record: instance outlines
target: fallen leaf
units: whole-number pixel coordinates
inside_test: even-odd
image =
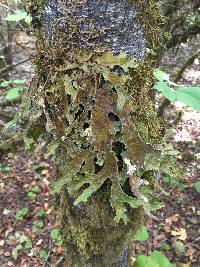
[[[163,233],[155,237],[155,240],[160,241],[164,239],[165,239],[165,235]]]
[[[49,207],[49,205],[46,201],[44,204],[44,208],[46,211]]]
[[[47,187],[48,185],[49,187],[50,183],[47,179],[48,178],[43,178],[43,180],[42,180]]]
[[[38,246],[42,244],[43,240],[41,239],[37,241],[36,245]]]
[[[44,169],[41,174],[44,175],[49,176],[49,170],[48,169]]]
[[[178,239],[183,241],[187,239],[187,234],[186,229],[182,228],[178,228],[180,229],[172,230],[171,233],[172,235],[177,237]]]
[[[9,261],[8,262],[7,264],[9,267],[14,266],[13,262]]]
[[[4,240],[0,240],[0,246],[3,247],[5,242]]]
[[[172,228],[168,225],[164,225],[164,228],[166,233],[170,233],[171,229]]]
[[[48,208],[46,211],[47,216],[48,215],[53,211],[53,207]]]
[[[189,247],[187,251],[185,252],[185,256],[188,256],[186,257],[193,255],[194,254],[196,250],[192,247]]]
[[[3,215],[8,215],[11,211],[7,209],[4,209],[3,211]]]
[[[14,228],[10,225],[8,225],[7,230],[6,229],[5,233],[6,238],[10,232],[11,233],[12,232]]]
[[[177,267],[190,267],[190,263],[186,263],[186,264],[179,263],[178,265],[177,263]]]
[[[64,251],[64,247],[61,247],[61,246],[57,248],[57,253],[62,254]]]
[[[170,217],[173,222],[178,222],[179,220],[179,215],[178,214],[174,214]]]
[[[5,257],[8,257],[12,254],[8,251],[6,251],[4,254]]]

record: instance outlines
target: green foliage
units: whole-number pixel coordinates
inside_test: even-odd
[[[134,240],[141,241],[145,241],[149,239],[149,235],[147,230],[145,226],[143,226],[141,230],[138,232],[136,234],[134,238]]]
[[[37,195],[40,191],[39,185],[38,187],[37,185],[31,188],[31,191],[28,192],[27,195],[30,200],[35,200],[37,197]]]
[[[0,163],[0,172],[2,172],[6,173],[10,171],[10,167],[2,163]]]
[[[23,89],[19,87],[17,87],[15,88],[9,89],[7,92],[7,93],[5,97],[7,100],[13,100],[19,97],[20,93],[20,91],[21,93]]]
[[[5,88],[7,88],[8,89],[5,95],[5,97],[6,99],[11,101],[17,99],[20,95],[21,91],[22,92],[26,81],[24,80],[20,80],[16,79],[18,80],[6,80],[0,83],[0,87]],[[10,88],[11,86],[15,85],[13,86],[18,85],[19,85],[18,87]]]
[[[12,256],[15,261],[18,257],[20,253],[23,248],[24,247],[20,244],[18,244],[12,251]]]
[[[183,242],[176,240],[174,240],[173,245],[173,247],[175,251],[178,256],[182,256],[185,252],[185,244],[184,246]]]
[[[193,108],[198,111],[200,111],[200,87],[179,87],[175,84],[170,81],[169,79],[169,75],[158,69],[156,70],[155,70],[154,74],[158,81],[155,86],[155,89],[159,92],[165,97],[172,102],[177,101],[178,101]]]
[[[27,193],[28,198],[33,201],[34,200],[37,198],[37,194],[35,194],[35,193],[31,191]]]
[[[28,12],[26,12],[22,10],[17,10],[19,11],[16,11],[12,14],[10,14],[4,19],[11,22],[17,22],[17,23],[21,21],[25,21],[28,24],[30,24],[32,19],[31,18],[27,13]]]
[[[165,242],[160,242],[160,248],[161,248],[165,250],[170,250],[171,248],[172,247]]]
[[[56,228],[52,230],[50,235],[52,239],[57,239],[60,234],[58,229]]]
[[[154,250],[150,256],[138,256],[136,259],[136,263],[135,261],[134,267],[175,267],[175,265],[170,263],[168,259],[163,254],[158,251]]]
[[[175,188],[181,191],[185,190],[186,186],[183,182],[180,181],[183,179],[183,176],[175,175],[170,175],[166,173],[164,173],[162,177],[162,179],[165,184],[170,185]]]
[[[42,260],[47,260],[48,258],[48,254],[46,250],[40,250],[39,254],[40,258],[44,259]]]
[[[12,256],[14,260],[18,260],[17,259],[20,254],[22,250],[26,249],[28,250],[32,248],[32,243],[30,239],[26,236],[24,235],[20,235],[17,231],[15,235],[18,242],[17,246],[12,250]]]
[[[61,244],[62,246],[62,237],[58,229],[56,228],[55,228],[51,231],[50,236],[56,243],[56,244],[60,246]]]
[[[4,80],[4,81],[0,83],[0,87],[6,88],[7,87],[13,84],[17,84],[24,85],[26,81],[27,80],[21,80],[17,79],[15,80]]]
[[[34,232],[38,232],[40,229],[44,227],[44,225],[43,221],[37,220],[36,220],[33,225],[32,227],[32,231]]]
[[[47,214],[46,213],[44,209],[42,209],[38,211],[36,215],[39,217],[43,217]]]
[[[200,192],[200,181],[197,181],[194,185],[194,187],[199,194]]]
[[[16,213],[15,218],[17,221],[23,220],[27,215],[29,211],[29,208],[23,208],[21,209]]]

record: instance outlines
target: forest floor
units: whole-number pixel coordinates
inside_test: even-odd
[[[0,266],[5,267],[29,267],[49,266],[53,267],[60,266],[67,267],[67,263],[63,263],[63,248],[57,233],[55,198],[50,192],[50,181],[55,180],[54,171],[54,166],[52,160],[45,160],[41,154],[30,155],[23,148],[19,148],[16,152],[10,152],[3,155],[0,165],[0,212],[1,216],[0,221]],[[200,113],[177,103],[169,106],[166,113],[166,120],[169,128],[173,126],[173,131],[171,134],[171,141],[180,154],[177,160],[177,165],[184,167],[185,171],[183,176],[178,179],[169,177],[162,175],[159,180],[160,185],[167,194],[160,194],[160,197],[165,204],[165,208],[159,210],[156,214],[158,220],[146,217],[146,224],[149,235],[149,240],[141,242],[135,242],[132,247],[133,255],[145,254],[148,255],[155,249],[163,252],[169,258],[171,262],[175,263],[180,267],[200,267],[200,205],[199,196],[200,188],[194,185],[199,181],[199,168],[198,161],[200,153],[200,141],[199,137],[200,123]],[[14,73],[15,78],[23,78],[30,79],[30,63],[25,63],[29,65],[19,67]],[[177,121],[178,110],[181,110],[181,115]],[[194,67],[193,72],[195,74],[197,70]]]

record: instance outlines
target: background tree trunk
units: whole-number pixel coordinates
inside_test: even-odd
[[[145,211],[149,210],[151,201],[144,208],[146,184],[152,189],[154,185],[154,171],[145,168],[146,156],[154,152],[153,146],[161,142],[161,127],[150,99],[149,94],[154,82],[153,75],[154,53],[159,46],[158,37],[160,19],[155,2],[143,0],[139,1],[114,0],[104,1],[75,1],[33,0],[28,2],[27,6],[33,17],[33,24],[35,35],[37,39],[37,53],[35,59],[36,72],[35,85],[30,89],[31,105],[31,111],[27,133],[31,145],[40,141],[46,131],[45,139],[51,148],[56,146],[56,160],[58,168],[58,177],[63,177],[55,183],[54,190],[59,194],[59,213],[67,260],[74,267],[93,267],[128,266],[126,249],[124,249],[133,239],[136,232],[143,224],[143,206]],[[140,192],[140,185],[144,192]]]
[[[0,4],[0,44],[1,42],[0,49],[0,71],[6,67],[12,64],[11,45],[12,47],[12,35],[13,35],[11,26],[10,22],[5,20],[5,19],[8,14],[8,10],[6,7],[7,2],[5,1],[4,0],[2,7]],[[0,78],[0,81],[4,79],[7,80],[9,80],[9,72],[5,72]]]

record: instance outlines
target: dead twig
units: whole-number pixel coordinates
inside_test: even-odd
[[[195,243],[200,240],[200,237],[197,238],[191,242],[185,245],[185,247],[187,247],[191,245],[194,246],[194,242]],[[198,247],[199,249],[199,246]]]
[[[64,257],[65,256],[61,256],[55,264],[54,267],[60,266],[58,265],[63,261]]]

